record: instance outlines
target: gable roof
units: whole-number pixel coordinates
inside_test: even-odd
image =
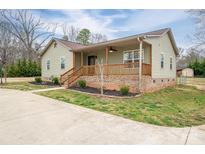
[[[44,49],[41,55],[41,56],[45,53],[48,48],[53,42],[54,41],[56,41],[60,43],[64,46],[71,49],[72,51],[77,52],[84,50],[87,50],[92,49],[97,47],[108,46],[113,43],[115,43],[132,40],[139,38],[143,38],[143,39],[156,37],[160,37],[167,33],[168,33],[169,39],[170,37],[171,43],[172,45],[176,55],[178,55],[179,54],[177,46],[175,41],[174,38],[173,34],[170,28],[163,28],[165,29],[161,29],[149,32],[142,33],[126,37],[116,39],[103,42],[93,44],[89,45],[82,45],[82,44],[69,41],[63,40],[64,39],[53,38],[47,45]]]
[[[86,46],[79,43],[69,41],[57,38],[54,38],[55,40],[61,43],[67,47],[72,49],[72,50],[84,47]]]
[[[85,45],[82,45],[82,44],[69,41],[57,38],[52,38],[48,43],[41,53],[41,56],[43,56],[43,55],[54,41],[58,42],[65,47],[69,49],[74,50],[80,48],[85,47]]]

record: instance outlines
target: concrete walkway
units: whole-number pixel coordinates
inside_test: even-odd
[[[104,113],[88,109],[59,101],[41,96],[36,95],[29,92],[15,91],[17,90],[0,89],[0,144],[205,144],[205,126],[202,126],[190,128],[177,128],[161,127],[142,123],[130,120]]]
[[[65,89],[65,87],[56,87],[52,88],[48,88],[42,89],[32,90],[28,92],[34,93],[37,92],[49,91],[54,90]]]

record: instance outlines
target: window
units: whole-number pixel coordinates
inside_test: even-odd
[[[46,65],[47,70],[50,70],[50,60],[47,60]]]
[[[61,65],[61,69],[65,69],[65,58],[63,57],[61,57],[60,61]]]
[[[170,57],[170,70],[172,70],[173,62],[172,57]]]
[[[139,50],[132,50],[128,51],[124,51],[123,54],[123,63],[125,64],[129,63],[133,63],[139,61],[140,57]],[[142,50],[142,62],[144,62],[144,50]]]
[[[160,59],[161,68],[164,68],[164,54],[161,54],[161,61]]]

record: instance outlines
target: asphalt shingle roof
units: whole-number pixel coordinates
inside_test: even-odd
[[[57,38],[54,38],[55,40],[59,42],[72,49],[76,49],[81,48],[86,46],[79,43],[69,41]]]

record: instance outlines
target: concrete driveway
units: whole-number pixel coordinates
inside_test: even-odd
[[[25,92],[13,90],[0,89],[0,144],[205,144],[205,126],[202,126],[190,128],[174,128],[162,127],[141,123],[115,116],[81,107],[44,97],[33,94],[30,92]]]

